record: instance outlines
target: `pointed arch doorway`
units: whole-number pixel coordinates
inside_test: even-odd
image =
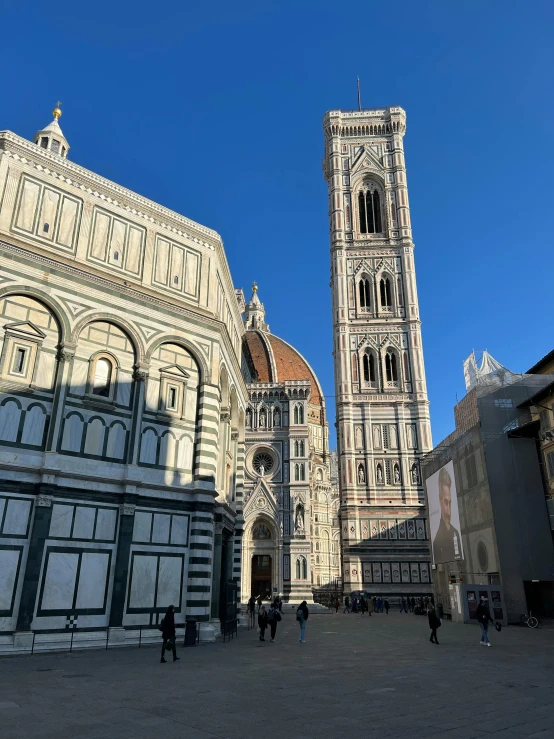
[[[255,554],[252,556],[251,569],[251,592],[256,599],[260,595],[264,600],[270,598],[272,593],[272,557],[267,554]]]

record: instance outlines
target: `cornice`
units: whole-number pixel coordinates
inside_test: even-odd
[[[10,131],[0,131],[0,147],[3,155],[31,166],[41,172],[75,187],[102,201],[124,209],[135,216],[158,226],[166,231],[189,239],[193,242],[214,251],[217,246],[222,246],[221,238],[218,233],[150,200],[79,165],[39,147],[35,144],[20,137]]]

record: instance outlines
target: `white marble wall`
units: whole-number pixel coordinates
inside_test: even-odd
[[[0,547],[0,603],[0,631],[9,631],[14,630],[16,625],[24,571],[28,553],[30,528],[33,510],[33,501],[31,497],[0,492]]]

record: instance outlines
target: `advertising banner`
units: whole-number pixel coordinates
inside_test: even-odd
[[[462,541],[460,534],[460,522],[453,463],[452,460],[426,480],[426,485],[430,518],[429,522],[432,545],[433,563],[437,564],[451,562],[463,559]]]

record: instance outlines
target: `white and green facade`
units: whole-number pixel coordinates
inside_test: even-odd
[[[63,641],[70,632],[133,643],[140,628],[154,628],[169,604],[175,605],[178,624],[190,616],[204,622],[207,637],[219,628],[219,597],[225,583],[232,578],[236,506],[242,499],[244,467],[244,418],[248,395],[241,371],[243,294],[234,290],[220,235],[67,160],[68,145],[56,119],[31,142],[5,130],[0,138],[0,653],[28,649],[32,643]]]

